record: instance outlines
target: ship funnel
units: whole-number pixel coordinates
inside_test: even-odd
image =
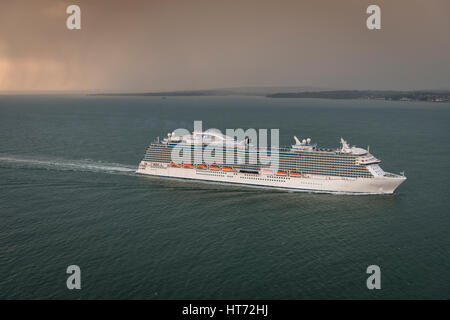
[[[300,145],[301,143],[299,139],[295,136],[294,135],[294,139],[296,143],[296,145]]]

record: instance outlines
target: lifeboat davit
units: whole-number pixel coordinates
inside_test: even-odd
[[[193,168],[193,165],[191,164],[183,164],[183,167],[186,168]]]
[[[173,162],[171,162],[170,165],[172,167],[180,167],[180,164]]]

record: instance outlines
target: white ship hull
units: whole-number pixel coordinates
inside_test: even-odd
[[[399,185],[406,180],[406,177],[390,174],[386,176],[369,178],[357,178],[311,175],[303,175],[299,177],[272,175],[240,173],[238,172],[227,172],[220,170],[170,167],[167,163],[151,163],[142,161],[139,166],[137,173],[147,175],[185,179],[209,181],[209,182],[230,183],[261,187],[267,187],[292,190],[297,191],[335,193],[376,194],[392,194]]]

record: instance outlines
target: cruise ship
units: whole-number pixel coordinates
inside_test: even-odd
[[[235,138],[218,133],[204,132],[193,132],[192,134],[177,136],[170,132],[165,139],[157,139],[147,148],[144,158],[140,163],[137,172],[139,174],[223,183],[230,183],[261,187],[293,190],[297,191],[352,194],[392,194],[400,184],[404,182],[406,178],[403,173],[399,174],[385,172],[380,166],[381,161],[372,155],[369,150],[349,145],[342,137],[340,145],[337,149],[321,148],[311,142],[310,138],[301,140],[294,136],[295,144],[287,147],[261,149],[252,145],[248,138],[240,141]],[[263,153],[269,156],[276,156],[277,162],[276,167],[267,165],[260,157]],[[206,159],[196,156],[200,153],[209,152],[211,158]],[[183,157],[178,156],[174,159],[176,152]]]

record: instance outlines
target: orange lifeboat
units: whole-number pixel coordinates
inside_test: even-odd
[[[219,166],[213,165],[212,164],[209,168],[209,169],[214,170],[219,170],[220,169]]]
[[[273,171],[271,170],[262,170],[262,173],[268,175],[273,174]]]
[[[290,172],[290,176],[294,176],[297,177],[301,176],[301,173],[299,172]]]
[[[191,164],[183,164],[183,167],[186,168],[193,168],[193,165]]]
[[[180,167],[180,164],[173,162],[171,162],[170,165],[172,167]]]
[[[277,171],[277,175],[285,175],[288,173],[285,171]]]
[[[232,171],[233,170],[232,167],[229,167],[226,166],[222,167],[222,170],[227,171]]]
[[[196,167],[198,169],[205,169],[208,167],[206,165],[202,164],[197,164]]]

